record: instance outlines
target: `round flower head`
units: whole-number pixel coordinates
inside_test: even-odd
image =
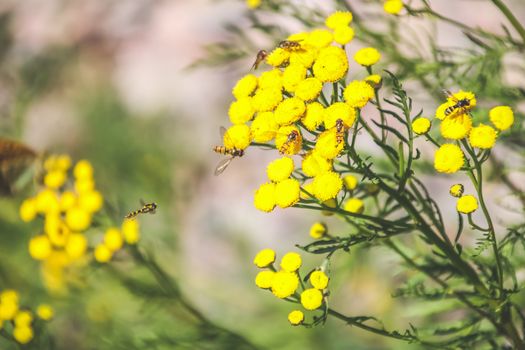
[[[304,43],[306,47],[323,48],[328,46],[332,43],[333,39],[333,34],[329,30],[323,29],[316,29],[311,31],[307,38],[306,38]]]
[[[277,297],[282,299],[293,295],[299,286],[299,280],[297,274],[293,272],[279,271],[274,274],[272,282],[271,289],[272,293]]]
[[[33,330],[30,325],[25,325],[21,326],[15,326],[13,330],[13,336],[18,343],[22,344],[26,344],[30,342],[33,339],[34,335]]]
[[[29,244],[29,252],[31,257],[36,260],[44,260],[49,257],[52,251],[52,247],[49,238],[45,235],[40,235],[30,239]]]
[[[37,213],[37,208],[36,201],[34,198],[30,198],[23,201],[20,207],[19,212],[22,221],[27,222],[31,221],[36,217]]]
[[[365,78],[365,82],[366,82],[371,85],[374,89],[377,89],[381,87],[382,79],[382,77],[378,74],[374,74],[370,75]]]
[[[257,253],[253,261],[256,266],[260,268],[264,268],[270,266],[274,262],[276,258],[276,254],[274,250],[270,249],[267,248],[262,250]]]
[[[454,144],[444,144],[435,152],[434,161],[434,165],[435,169],[439,172],[446,173],[454,173],[458,171],[464,164],[464,155],[460,147]]]
[[[284,208],[292,206],[299,201],[300,193],[300,185],[298,181],[294,179],[286,179],[276,184],[275,189],[275,202],[279,207]]]
[[[83,231],[88,228],[91,224],[91,215],[85,210],[79,207],[71,207],[66,213],[65,221],[69,228],[73,231]]]
[[[324,109],[323,105],[318,102],[313,102],[306,105],[306,111],[301,120],[304,126],[310,131],[314,131],[322,124],[324,116]]]
[[[33,320],[33,316],[31,312],[27,310],[20,310],[15,316],[13,321],[14,321],[15,326],[30,326]]]
[[[54,315],[54,311],[52,307],[50,305],[46,304],[43,304],[39,305],[36,312],[39,318],[45,321],[48,321],[52,319]]]
[[[346,189],[350,191],[354,190],[357,187],[358,181],[356,177],[352,175],[347,175],[343,177],[343,183]]]
[[[246,0],[246,4],[248,8],[253,9],[254,9],[260,6],[261,2],[261,0]]]
[[[322,293],[318,289],[312,288],[308,289],[307,289],[301,293],[301,298],[300,296],[301,303],[305,309],[309,310],[313,310],[317,309],[321,306],[323,301],[323,297]]]
[[[496,141],[497,135],[496,130],[488,125],[480,124],[480,125],[471,129],[469,136],[469,141],[472,147],[476,147],[482,149],[489,149],[493,147]]]
[[[90,213],[94,213],[101,209],[103,205],[103,197],[100,192],[94,190],[92,191],[88,191],[80,194],[78,198],[78,203],[79,207],[85,210]]]
[[[271,212],[274,208],[276,204],[275,193],[275,183],[265,183],[258,188],[255,192],[254,197],[254,206],[258,209],[265,212]]]
[[[327,228],[325,224],[320,222],[315,222],[311,227],[309,233],[311,237],[315,239],[319,239],[323,237],[326,233],[327,232]]]
[[[102,263],[106,263],[110,261],[113,255],[112,251],[105,245],[104,244],[100,244],[96,246],[94,253],[94,257],[97,262]]]
[[[256,92],[254,96],[251,101],[254,110],[258,112],[273,111],[279,104],[283,100],[283,96],[280,87],[260,87]]]
[[[241,98],[250,96],[254,91],[257,87],[258,79],[255,75],[251,74],[247,74],[238,81],[232,90],[233,96],[237,99],[241,99]]]
[[[343,182],[339,176],[339,174],[331,171],[329,171],[314,177],[313,183],[314,193],[315,197],[321,201],[325,201],[332,198],[335,198],[339,192],[342,188]]]
[[[502,131],[508,129],[513,125],[514,121],[514,116],[513,112],[511,108],[507,106],[499,106],[492,108],[489,112],[489,118],[496,128]]]
[[[309,279],[312,286],[317,289],[321,290],[325,289],[328,285],[329,279],[327,275],[322,271],[315,271],[313,272],[312,272]]]
[[[117,251],[118,250],[122,247],[123,243],[123,238],[121,233],[118,229],[114,228],[109,228],[105,233],[104,238],[104,242],[105,246],[111,250],[113,252]]]
[[[252,97],[243,97],[238,100],[231,103],[228,113],[232,124],[243,124],[249,121],[253,118],[255,111],[252,105]]]
[[[341,45],[345,45],[349,43],[353,39],[355,34],[353,29],[351,27],[347,26],[341,26],[334,29],[334,35],[333,33],[334,41],[337,43]]]
[[[286,63],[290,56],[290,52],[284,49],[280,48],[276,48],[266,56],[266,63],[274,67],[279,67],[283,65]]]
[[[280,127],[276,134],[275,143],[276,147],[282,154],[289,155],[293,155],[298,153],[301,151],[302,141],[302,137],[298,128],[292,125]]]
[[[453,197],[457,197],[458,198],[462,196],[464,191],[464,186],[461,184],[455,184],[450,187],[449,192]]]
[[[260,75],[258,79],[258,83],[259,89],[274,88],[280,91],[282,88],[282,74],[281,70],[277,69],[272,69],[274,70],[264,72]]]
[[[303,312],[299,310],[293,310],[295,311],[291,311],[288,315],[288,320],[290,323],[290,324],[295,326],[303,323],[305,317]]]
[[[69,236],[66,244],[64,248],[65,251],[70,258],[74,260],[83,257],[87,249],[88,243],[86,238],[83,234],[75,233]]]
[[[341,27],[348,26],[351,22],[353,18],[352,13],[348,11],[337,11],[332,14],[326,18],[325,23],[326,26],[331,29],[335,29],[339,27]]]
[[[437,107],[435,114],[435,117],[440,120],[444,120],[447,116],[445,113],[446,110],[455,105],[455,102],[451,102],[447,101]]]
[[[274,114],[271,112],[263,112],[258,114],[250,125],[251,133],[252,137],[255,142],[260,142],[264,143],[269,141],[273,139],[278,129],[278,125],[275,121]]]
[[[327,130],[320,134],[317,140],[315,147],[315,152],[322,157],[328,159],[332,159],[337,157],[344,147],[344,142],[339,142],[336,130],[335,128],[330,128],[332,129]]]
[[[306,68],[311,68],[318,54],[318,49],[312,48],[307,49],[309,50],[303,50],[292,52],[291,51],[289,61],[290,65],[298,64],[302,65]]]
[[[357,51],[355,55],[354,56],[354,60],[359,64],[363,66],[371,66],[375,64],[380,60],[381,56],[378,50],[374,48],[370,47],[366,48],[363,48]]]
[[[283,86],[285,90],[291,93],[295,92],[300,82],[306,79],[306,68],[301,64],[296,64],[290,64],[284,71],[282,77]]]
[[[457,211],[461,213],[468,214],[473,212],[478,209],[478,204],[477,200],[474,196],[470,195],[466,195],[461,197],[457,200],[457,204],[456,207]]]
[[[300,255],[300,254],[293,252],[288,252],[282,257],[280,265],[281,269],[288,272],[293,272],[297,271],[300,267],[302,263],[302,259]]]
[[[282,125],[288,125],[300,119],[305,112],[306,108],[304,101],[299,98],[295,97],[291,97],[281,102],[277,107],[274,114],[277,124]]]
[[[373,88],[367,82],[363,81],[354,80],[347,85],[344,91],[344,97],[346,102],[351,106],[355,108],[362,108],[374,97],[375,93]]]
[[[295,96],[305,101],[311,101],[316,99],[319,95],[321,91],[323,86],[322,82],[316,78],[312,77],[304,80],[300,82],[297,86],[295,90]]]
[[[345,202],[344,206],[344,210],[353,213],[361,214],[364,210],[364,204],[362,200],[358,198],[350,198]]]
[[[127,244],[132,245],[137,244],[140,239],[140,229],[139,225],[138,220],[125,220],[122,224],[121,229],[124,239]]]
[[[59,211],[59,203],[57,195],[54,190],[48,189],[44,189],[38,193],[35,200],[35,204],[37,212],[42,213],[55,213]]]
[[[44,180],[44,185],[49,188],[53,189],[57,189],[64,185],[67,179],[67,175],[64,171],[60,170],[52,170],[45,175]]]
[[[415,133],[420,135],[422,134],[426,134],[429,130],[431,126],[431,123],[429,119],[421,117],[422,118],[418,118],[412,122],[412,128],[414,132]]]
[[[449,139],[458,140],[463,138],[467,136],[470,131],[472,127],[472,119],[469,115],[465,114],[461,114],[453,116],[447,117],[441,122],[440,129],[442,136]]]
[[[234,148],[238,150],[244,150],[250,145],[251,139],[250,127],[244,124],[238,124],[230,127],[225,133],[223,138],[223,142],[224,146],[228,149],[232,149]]]
[[[386,0],[384,3],[383,7],[385,12],[387,13],[396,15],[397,14],[403,9],[403,4],[402,0]]]
[[[335,102],[325,109],[324,114],[324,124],[327,129],[335,127],[338,119],[342,120],[345,127],[350,128],[354,124],[356,117],[356,113],[355,108],[352,108],[349,104],[342,102]]]
[[[289,178],[294,169],[294,163],[292,159],[288,157],[282,157],[271,162],[267,167],[267,171],[268,177],[271,181],[276,182],[282,181]]]
[[[332,170],[332,162],[329,160],[318,155],[317,152],[309,152],[303,159],[302,164],[302,168],[303,172],[306,176],[313,177],[319,175],[328,171]]]
[[[93,177],[93,168],[90,162],[86,160],[79,160],[75,166],[73,171],[75,178],[80,179],[84,179],[88,178],[89,179]]]
[[[348,60],[344,50],[335,46],[330,46],[320,50],[319,55],[313,66],[313,70],[314,76],[322,82],[335,82],[344,77],[348,69]]]
[[[8,289],[3,291],[0,293],[0,304],[4,303],[5,304],[10,304],[8,303],[14,304],[18,304],[20,299],[20,296],[18,292],[12,289]],[[12,318],[8,318],[2,317],[0,316],[2,318],[5,320],[11,319]],[[15,312],[15,314],[18,310],[18,308]],[[14,313],[13,316],[14,318]]]
[[[267,289],[271,288],[273,279],[275,272],[273,271],[267,270],[263,270],[265,271],[260,271],[256,276],[255,280],[255,284],[260,288],[263,289]]]

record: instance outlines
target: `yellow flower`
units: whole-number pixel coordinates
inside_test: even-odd
[[[274,183],[265,183],[258,188],[255,192],[254,197],[254,206],[258,209],[265,212],[271,212],[274,208],[276,204],[275,193],[275,187],[276,187]]]
[[[263,289],[267,289],[271,288],[273,279],[276,272],[268,270],[264,270],[266,271],[261,271],[257,274],[255,279],[255,283],[259,288]]]
[[[138,220],[134,219],[136,220],[124,220],[122,224],[121,229],[124,239],[126,243],[132,245],[137,243],[140,239],[140,232]]]
[[[323,237],[326,233],[327,232],[327,228],[325,224],[321,222],[316,222],[311,226],[310,231],[309,233],[311,237],[315,239],[319,239]]]
[[[447,117],[441,122],[440,129],[442,136],[449,139],[458,140],[463,138],[467,136],[470,131],[472,127],[472,120],[470,116],[466,114],[460,114]]]
[[[478,209],[478,204],[477,200],[474,196],[470,195],[466,195],[461,197],[457,200],[457,206],[456,204],[457,211],[461,213],[468,214],[473,212]]]
[[[354,190],[357,187],[358,181],[356,177],[352,175],[347,175],[343,177],[343,183],[346,189],[350,191]]]
[[[315,177],[313,181],[314,193],[315,197],[321,201],[325,201],[332,198],[335,198],[341,189],[343,184],[339,174],[331,171],[329,171]]]
[[[123,243],[123,238],[121,233],[118,229],[114,228],[110,228],[105,232],[104,237],[104,245],[112,252],[114,252],[118,250],[122,247]]]
[[[291,97],[281,102],[277,107],[274,114],[276,123],[280,125],[288,125],[300,119],[305,112],[306,108],[304,101],[296,97]]]
[[[33,330],[30,326],[26,325],[24,326],[16,326],[13,330],[13,336],[18,343],[22,344],[26,344],[30,342],[33,339],[34,335]]]
[[[249,126],[242,124],[238,124],[230,127],[225,133],[223,139],[223,143],[226,148],[231,149],[243,150],[247,148],[250,144],[251,140],[251,135]]]
[[[315,271],[313,272],[312,272],[309,279],[312,286],[317,289],[321,290],[325,289],[328,285],[329,279],[327,275],[322,271]]]
[[[78,259],[84,256],[85,252],[86,252],[88,243],[86,237],[82,234],[78,233],[74,233],[69,236],[66,244],[64,248],[68,256],[72,259]]]
[[[67,175],[64,171],[60,170],[52,170],[45,175],[44,180],[44,185],[49,188],[53,189],[57,189],[61,187],[65,183],[67,179]]]
[[[253,262],[256,266],[260,268],[264,268],[270,266],[274,262],[276,258],[276,254],[274,250],[268,248],[262,250],[257,253],[255,257]]]
[[[302,264],[302,259],[300,255],[300,254],[293,252],[288,252],[282,257],[280,265],[281,269],[288,272],[294,272],[298,270]]]
[[[276,108],[283,98],[283,96],[280,88],[276,87],[260,87],[256,92],[252,100],[252,105],[255,111],[259,112],[272,111]]]
[[[35,199],[33,198],[29,198],[25,200],[24,200],[21,205],[19,210],[19,214],[22,220],[22,221],[27,222],[31,221],[36,217],[37,213],[37,204]]]
[[[342,102],[336,102],[328,106],[324,111],[324,124],[327,129],[335,127],[337,120],[340,119],[342,120],[345,127],[350,128],[354,124],[356,117],[356,113],[355,108],[352,108],[349,104]]]
[[[244,124],[252,119],[255,112],[254,108],[252,105],[252,97],[243,97],[238,100],[231,103],[228,113],[230,120],[233,124]]]
[[[354,31],[351,27],[347,26],[341,26],[334,29],[334,41],[341,45],[344,45],[349,43],[354,37]]]
[[[301,120],[304,126],[310,131],[314,131],[322,124],[323,120],[324,113],[324,109],[323,105],[318,102],[313,102],[306,105],[306,112],[303,116]]]
[[[448,96],[447,98],[447,102],[457,104],[459,100],[460,101],[463,100],[468,100],[468,106],[464,106],[464,110],[469,111],[476,106],[477,102],[475,96],[472,92],[460,90],[456,93],[453,93],[452,96]],[[455,116],[456,112],[454,112]]]
[[[299,280],[297,274],[293,272],[279,271],[274,274],[272,282],[271,290],[274,295],[279,298],[283,299],[288,297],[294,294],[297,289],[299,285]]]
[[[435,113],[435,117],[440,120],[443,120],[448,117],[447,116],[445,113],[446,110],[450,107],[454,106],[456,102],[452,102],[446,101],[437,108]]]
[[[287,67],[285,69],[282,76],[282,80],[283,86],[285,90],[291,93],[295,92],[300,82],[306,79],[306,68],[301,64],[297,63],[295,64],[291,64]]]
[[[61,195],[59,201],[60,210],[62,211],[66,211],[71,208],[77,204],[77,195],[71,191],[63,191]],[[86,192],[81,192],[84,193]]]
[[[412,122],[412,128],[414,132],[415,133],[420,135],[422,134],[426,134],[429,130],[431,126],[431,122],[430,120],[426,118],[422,117],[418,118]]]
[[[82,178],[75,180],[74,185],[75,191],[80,194],[87,192],[93,191],[95,188],[95,183],[92,178]]]
[[[328,46],[332,43],[333,39],[333,34],[329,30],[323,29],[316,29],[312,31],[304,41],[304,45],[308,47],[323,48]]]
[[[453,197],[458,197],[458,198],[462,196],[464,191],[464,186],[461,184],[455,184],[450,187],[449,192]]]
[[[246,4],[248,8],[253,9],[254,9],[260,6],[261,2],[261,0],[246,0]]]
[[[300,191],[300,185],[298,181],[294,179],[286,179],[276,184],[275,189],[275,202],[279,207],[284,208],[292,206],[299,201]]]
[[[69,228],[74,231],[83,231],[88,228],[91,224],[91,215],[86,210],[79,207],[73,207],[66,211],[65,221]]]
[[[374,48],[370,47],[366,47],[368,48],[363,48],[357,51],[355,55],[354,56],[354,60],[359,64],[363,66],[371,66],[375,64],[380,60],[381,56],[378,50]]]
[[[282,157],[271,162],[267,167],[267,171],[268,177],[271,181],[275,182],[279,182],[289,178],[294,169],[294,163],[292,159],[288,157]]]
[[[313,177],[319,175],[328,171],[332,170],[332,164],[331,160],[329,160],[318,155],[318,153],[314,151],[310,151],[303,159],[302,164],[302,168],[303,172],[306,176]]]
[[[457,145],[451,144],[443,144],[435,153],[434,161],[434,165],[435,169],[439,172],[446,173],[454,173],[458,171],[464,164],[464,155],[461,149]]]
[[[273,51],[269,53],[266,59],[266,63],[274,67],[279,67],[283,65],[289,58],[290,56],[290,52],[284,49],[280,48],[277,48],[273,50]]]
[[[75,178],[80,179],[91,179],[93,176],[93,168],[90,162],[86,160],[81,160],[76,163],[76,164],[73,171]]]
[[[318,49],[314,48],[310,48],[307,50],[303,50],[291,52],[290,55],[289,61],[290,65],[298,64],[302,65],[306,68],[311,68],[314,62],[318,55]]]
[[[232,91],[233,96],[237,99],[241,99],[241,98],[250,96],[255,90],[257,88],[258,80],[256,76],[252,74],[248,74],[238,80]]]
[[[56,194],[53,190],[49,189],[44,189],[37,194],[35,199],[35,203],[37,212],[42,213],[51,213],[51,212],[55,213],[59,211],[59,202]]]
[[[92,191],[87,191],[79,195],[78,199],[78,203],[79,207],[85,210],[90,213],[94,213],[101,209],[103,204],[103,198],[100,192],[94,190]]]
[[[348,11],[338,11],[331,14],[331,15],[326,18],[325,23],[326,26],[331,29],[335,29],[342,26],[348,26],[351,22],[353,18],[352,13]]]
[[[46,304],[43,304],[39,305],[36,312],[39,318],[45,321],[47,321],[51,320],[54,316],[54,311],[52,307],[50,305]]]
[[[346,102],[351,106],[355,108],[362,108],[373,98],[375,94],[374,90],[371,85],[364,81],[354,80],[347,85],[344,91],[344,97]]]
[[[18,304],[20,299],[20,295],[17,291],[10,289],[9,289],[2,291],[0,294],[0,304],[3,303],[7,303]],[[0,315],[0,319],[2,318],[7,320],[9,318],[4,318]]]
[[[52,247],[49,238],[45,235],[40,235],[30,239],[29,244],[29,253],[32,258],[36,260],[43,260],[47,259],[50,255],[52,251]]]
[[[386,0],[383,7],[385,12],[389,13],[390,14],[398,14],[403,8],[403,2],[400,0]]]
[[[293,155],[298,153],[301,151],[302,141],[302,137],[298,128],[292,125],[284,126],[279,129],[276,135],[275,142],[276,148],[282,153],[286,155]],[[293,132],[296,136],[293,140],[290,140],[290,136]]]
[[[290,324],[295,326],[300,324],[303,323],[305,317],[303,312],[299,310],[293,310],[295,311],[291,311],[288,315],[288,320],[290,323]]]
[[[488,125],[481,124],[478,126],[471,129],[469,136],[469,141],[472,147],[476,147],[482,149],[489,149],[493,147],[496,141],[497,135],[496,130]]]
[[[508,129],[513,125],[514,121],[514,115],[512,109],[508,106],[498,106],[493,108],[489,112],[489,118],[496,128],[502,131]]]
[[[315,147],[315,152],[324,158],[328,159],[332,159],[338,156],[342,150],[344,146],[344,142],[338,142],[337,134],[335,128],[327,130],[320,134],[317,140]]]
[[[379,74],[373,74],[371,75],[370,75],[365,78],[365,82],[366,82],[372,86],[375,89],[379,88],[381,86],[382,78]]]
[[[103,244],[100,244],[96,246],[94,253],[95,260],[100,263],[106,263],[110,261],[112,257],[113,253],[112,252],[107,246]]]
[[[312,77],[304,80],[300,82],[297,86],[295,90],[295,96],[305,101],[311,101],[316,99],[319,95],[322,89],[323,85],[317,78]]]
[[[335,82],[344,77],[348,69],[348,60],[344,50],[335,46],[330,46],[320,50],[319,55],[313,66],[313,70],[314,76],[322,82]]]
[[[321,306],[323,301],[323,297],[322,292],[317,289],[313,288],[309,288],[302,292],[300,297],[301,303],[304,308],[308,310],[313,310],[317,309]]]
[[[27,310],[21,310],[16,314],[13,320],[16,327],[17,326],[30,326],[33,320],[33,316],[31,312]]]
[[[259,89],[273,88],[279,91],[281,91],[282,87],[282,73],[280,69],[272,69],[272,70],[264,72],[260,75],[258,81]]]
[[[345,202],[344,206],[344,210],[352,213],[356,213],[361,214],[364,210],[364,204],[362,200],[358,198],[350,198]]]
[[[260,142],[264,143],[269,141],[273,139],[278,129],[278,125],[275,121],[274,112],[263,112],[257,114],[250,126],[252,137],[255,142]]]

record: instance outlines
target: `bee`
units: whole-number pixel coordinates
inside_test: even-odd
[[[451,115],[454,111],[459,110],[460,110],[464,113],[465,113],[469,110],[466,109],[470,106],[470,99],[466,98],[458,100],[450,91],[446,90],[443,90],[444,94],[454,102],[454,105],[447,107],[444,112],[445,116],[447,116]]]
[[[279,152],[282,154],[286,154],[286,152],[288,149],[299,137],[300,136],[298,131],[296,130],[292,130],[288,135],[287,139],[279,149]]]
[[[11,140],[0,138],[0,196],[5,195],[12,195],[13,193],[15,182],[21,178],[22,174],[34,164],[34,160],[39,156],[36,151],[24,144]]]
[[[253,64],[251,69],[256,70],[261,62],[263,62],[266,58],[268,54],[266,50],[261,50],[259,51],[258,51],[255,62]]]
[[[279,48],[289,51],[296,51],[302,49],[301,45],[299,41],[287,40],[283,40],[285,41],[281,41],[278,45],[278,49]]]
[[[213,149],[214,152],[224,155],[228,155],[228,157],[221,160],[218,164],[215,170],[214,175],[218,176],[225,170],[234,158],[238,157],[242,157],[244,154],[244,150],[239,150],[235,148],[230,149],[223,146],[214,146]],[[220,130],[221,138],[229,138],[225,128],[221,126]]]
[[[345,133],[345,126],[342,119],[337,119],[335,125],[336,135],[336,139],[337,145],[344,141]]]
[[[151,203],[144,203],[142,200],[141,203],[143,207],[137,210],[133,211],[129,213],[125,216],[125,219],[132,219],[139,215],[140,214],[145,214],[147,213],[154,214],[157,208],[157,204],[153,202]]]

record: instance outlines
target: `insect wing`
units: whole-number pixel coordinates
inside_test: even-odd
[[[443,89],[442,91],[445,96],[449,99],[450,99],[455,103],[459,102],[458,101],[458,100],[449,90]]]
[[[223,173],[225,169],[226,169],[233,159],[233,157],[229,157],[225,158],[220,161],[219,162],[215,170],[214,175],[217,176]]]

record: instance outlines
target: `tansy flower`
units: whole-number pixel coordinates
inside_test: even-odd
[[[66,211],[65,221],[69,228],[74,231],[83,231],[88,228],[91,224],[91,215],[85,210],[79,207],[73,207]]]
[[[95,260],[100,263],[106,263],[110,261],[113,255],[112,251],[105,245],[104,244],[100,244],[95,247],[94,256]]]
[[[48,321],[52,319],[54,315],[54,313],[53,309],[50,305],[44,304],[40,304],[42,305],[39,305],[36,312],[39,318],[45,321]]]
[[[288,252],[282,257],[280,265],[281,269],[288,272],[293,272],[297,271],[300,267],[302,263],[302,260],[300,254],[293,252]]]
[[[371,85],[374,89],[378,89],[381,86],[382,78],[379,74],[373,74],[371,75],[370,75],[365,78],[365,82],[366,82]]]
[[[87,249],[88,243],[86,237],[82,234],[78,233],[74,233],[69,236],[66,244],[64,248],[65,251],[70,258],[74,260],[83,257]]]
[[[265,183],[258,188],[255,192],[254,197],[254,206],[258,209],[265,212],[271,212],[274,208],[276,204],[275,193],[275,183]]]
[[[294,326],[299,325],[304,322],[304,319],[305,317],[303,312],[299,310],[293,310],[295,311],[291,311],[288,315],[288,320],[292,326],[293,324]]]
[[[24,200],[21,205],[19,210],[19,214],[22,220],[22,221],[27,222],[31,221],[36,217],[37,213],[37,208],[36,201],[33,197],[28,199]]]
[[[276,182],[282,181],[289,178],[294,169],[294,163],[292,159],[288,157],[282,157],[271,162],[267,167],[267,173],[268,177],[271,181]]]
[[[65,172],[61,170],[52,170],[45,175],[44,180],[44,185],[49,188],[53,189],[57,189],[61,187],[66,182],[67,178],[67,176]]]
[[[276,147],[282,154],[289,155],[293,155],[298,153],[301,151],[302,141],[302,137],[298,128],[292,125],[280,127],[276,134],[275,143]],[[292,139],[289,138],[292,132],[296,136]]]
[[[266,271],[261,271],[257,274],[255,279],[255,283],[259,288],[263,289],[267,289],[271,288],[273,279],[276,272],[268,270],[264,270]]]
[[[261,0],[246,0],[246,4],[250,9],[254,9],[260,6],[261,2]]]
[[[461,149],[457,145],[451,144],[444,144],[435,152],[434,161],[434,165],[435,169],[439,172],[446,173],[454,173],[458,171],[464,164],[464,155]]]
[[[354,60],[359,64],[363,66],[371,66],[377,63],[381,57],[380,53],[377,49],[370,47],[366,47],[368,48],[363,48],[357,51],[355,55],[354,56]]]
[[[22,344],[26,344],[30,342],[33,338],[34,336],[33,330],[30,325],[26,325],[22,326],[15,326],[13,330],[13,336],[18,343]]]
[[[318,49],[314,48],[309,48],[308,50],[304,50],[296,51],[290,53],[289,63],[292,65],[293,64],[298,64],[302,65],[306,68],[311,68],[314,62],[318,55]]]
[[[255,111],[252,105],[252,97],[243,97],[238,100],[231,103],[228,113],[232,124],[243,124],[249,121],[253,118]]]
[[[470,116],[466,114],[460,114],[447,117],[441,122],[440,129],[442,136],[449,139],[458,140],[463,138],[467,136],[470,131],[472,127],[472,120]]]
[[[300,297],[301,303],[304,308],[308,310],[313,310],[317,309],[322,305],[323,297],[322,292],[317,289],[313,288],[309,288],[302,292]]]
[[[343,102],[336,102],[328,106],[324,111],[324,124],[327,129],[335,127],[337,119],[341,119],[345,127],[350,128],[354,124],[356,117],[356,113],[355,109],[348,104]]]
[[[358,181],[356,177],[352,175],[347,175],[343,177],[343,183],[346,189],[350,191],[354,190],[357,187]]]
[[[335,29],[339,27],[346,26],[348,26],[351,22],[353,18],[352,13],[348,11],[337,11],[332,14],[326,18],[325,23],[326,26],[331,29]]]
[[[355,108],[362,108],[374,97],[375,93],[373,88],[367,82],[363,81],[354,80],[347,85],[344,91],[344,97],[346,102],[351,106]]]
[[[238,124],[232,126],[228,128],[224,135],[223,139],[223,143],[226,148],[231,149],[244,150],[250,145],[251,139],[250,127],[244,124]]]
[[[312,77],[304,80],[300,82],[297,86],[295,90],[295,96],[305,101],[311,101],[316,99],[319,95],[321,91],[323,86],[322,82],[316,78]]]
[[[497,136],[496,130],[487,125],[481,124],[478,126],[471,129],[469,136],[469,141],[472,147],[476,147],[482,149],[489,149],[493,147],[495,143]]]
[[[86,160],[81,160],[76,163],[73,172],[76,179],[84,179],[89,178],[89,179],[93,177],[93,168],[90,162]]]
[[[257,87],[258,79],[254,74],[248,74],[243,77],[239,79],[233,88],[232,91],[233,96],[237,99],[241,99],[241,98],[250,96],[254,92]]]
[[[315,222],[311,227],[309,233],[311,237],[315,239],[319,239],[323,237],[326,233],[327,232],[327,228],[325,224],[320,222]]]
[[[298,181],[294,179],[286,179],[276,184],[275,189],[275,202],[279,207],[284,208],[292,206],[299,201],[300,191],[300,185]]]
[[[337,27],[334,31],[333,37],[335,42],[341,45],[345,45],[349,43],[354,37],[354,31],[351,27],[347,26],[339,26],[341,27]]]
[[[258,252],[254,258],[254,261],[253,261],[256,266],[260,268],[264,268],[269,266],[274,262],[276,258],[276,254],[274,250],[266,248]]]
[[[332,170],[332,164],[331,160],[324,158],[319,155],[314,151],[307,154],[303,159],[302,164],[302,168],[303,172],[306,176],[313,177],[317,176],[328,171]]]
[[[137,243],[140,239],[140,233],[139,224],[138,220],[125,220],[122,224],[121,229],[124,239],[127,244],[133,245]]]
[[[333,34],[329,30],[323,29],[316,29],[312,31],[304,41],[304,45],[308,47],[308,46],[316,48],[322,48],[326,47],[332,43],[333,39]]]
[[[260,87],[256,92],[251,101],[254,110],[258,112],[273,111],[279,104],[283,100],[283,96],[280,87]]]
[[[273,139],[278,129],[278,125],[275,121],[273,112],[263,112],[257,114],[250,126],[251,134],[255,142],[260,142],[264,143],[269,141]]]
[[[285,69],[283,73],[282,78],[283,86],[285,90],[291,93],[295,92],[300,82],[302,82],[306,77],[306,68],[301,64],[291,64],[287,67]]]
[[[33,320],[33,316],[31,312],[27,310],[20,310],[15,316],[13,321],[14,321],[15,326],[30,326]]]
[[[331,171],[329,171],[319,175],[315,177],[313,181],[313,185],[314,193],[315,197],[321,201],[325,201],[332,198],[335,198],[341,189],[343,184],[339,174]]]
[[[457,206],[456,204],[457,211],[461,213],[468,214],[473,212],[478,209],[478,204],[477,200],[474,196],[470,195],[466,195],[461,197],[457,200]]]
[[[338,156],[342,150],[344,146],[344,142],[339,142],[335,128],[330,128],[332,129],[327,130],[320,134],[318,138],[315,146],[315,150],[318,154],[324,158],[328,159],[332,159]]]
[[[304,126],[310,131],[314,131],[322,124],[324,116],[324,107],[318,102],[314,102],[306,104],[306,111],[301,120]]]
[[[277,48],[270,52],[266,58],[266,63],[274,67],[279,67],[283,65],[289,58],[290,56],[290,52],[284,49],[280,48]]]
[[[358,198],[350,198],[345,202],[343,210],[353,213],[361,214],[364,210],[364,204],[362,200]]]
[[[291,97],[281,102],[277,107],[274,113],[276,123],[280,125],[288,125],[300,119],[305,112],[306,108],[304,101],[296,97]]]
[[[322,271],[317,270],[319,271],[316,271],[312,272],[309,279],[312,286],[317,289],[322,290],[326,288],[328,284],[329,280],[328,276]]]
[[[118,250],[122,247],[123,243],[123,238],[121,233],[118,229],[114,228],[110,228],[105,232],[104,237],[104,242],[105,246],[113,252],[114,252]]]
[[[52,247],[49,238],[45,235],[40,235],[30,239],[29,244],[29,253],[32,258],[36,260],[44,260],[49,257],[52,251]]]
[[[458,198],[462,196],[464,191],[464,186],[461,184],[455,184],[450,187],[449,192],[453,197],[458,197]]]
[[[384,11],[390,14],[398,14],[403,8],[403,2],[400,0],[386,0],[383,5]]]
[[[489,118],[496,128],[502,131],[507,129],[511,127],[514,122],[514,116],[513,112],[511,108],[507,106],[499,106],[492,108],[489,112]]]
[[[412,122],[412,128],[414,132],[415,133],[420,135],[422,134],[426,134],[429,130],[431,126],[431,123],[429,119],[421,117],[422,118],[418,118]]]
[[[274,295],[279,298],[283,299],[288,297],[294,294],[297,289],[299,285],[299,280],[297,274],[293,272],[279,271],[274,274],[272,281],[271,290]]]
[[[330,46],[320,50],[319,55],[313,66],[313,70],[314,76],[322,82],[335,82],[344,77],[348,69],[348,60],[344,50],[335,46]]]
[[[264,72],[259,76],[258,81],[259,88],[265,89],[266,88],[274,88],[280,91],[282,88],[282,74],[281,70],[277,69],[271,69],[273,70]]]

